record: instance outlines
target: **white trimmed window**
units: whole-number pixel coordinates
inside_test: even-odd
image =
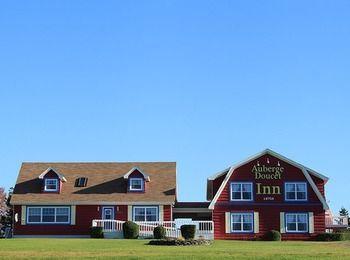
[[[306,201],[307,199],[307,184],[304,182],[297,182],[293,183],[291,182],[287,182],[289,183],[285,183],[285,200],[288,201]]]
[[[49,178],[45,179],[45,183],[44,190],[47,191],[58,191],[58,179],[47,179]]]
[[[144,179],[142,178],[130,178],[129,181],[129,190],[132,191],[143,191],[144,189]]]
[[[231,201],[251,201],[253,200],[252,183],[242,182],[243,183],[237,182],[232,182],[231,185]]]
[[[253,232],[254,225],[253,224],[253,220],[254,218],[253,213],[231,213],[231,232],[245,232],[250,233],[248,232]]]
[[[27,223],[30,224],[69,224],[70,222],[70,207],[28,207],[27,210]]]
[[[158,221],[159,218],[158,207],[154,206],[134,206],[133,209],[133,221]]]
[[[306,213],[287,213],[285,214],[286,224],[286,232],[304,232],[304,233],[308,231],[308,214]]]

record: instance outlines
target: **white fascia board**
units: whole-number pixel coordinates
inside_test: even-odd
[[[142,171],[139,167],[134,167],[122,177],[124,177],[124,179],[128,179],[129,175],[133,173],[133,172],[137,170],[138,171],[143,175],[144,179],[148,182],[150,181],[150,179],[149,175],[148,175]]]
[[[309,174],[309,172],[304,168],[301,169],[305,177],[308,181],[310,185],[320,201],[321,201],[324,210],[328,210],[329,208],[329,207],[325,199],[322,195],[314,182]]]
[[[285,161],[294,166],[301,169],[303,168],[310,172],[313,175],[325,181],[327,181],[330,179],[324,175],[313,170],[303,165],[288,158],[280,154],[269,149],[266,149],[266,153],[267,153],[283,161]]]
[[[214,206],[216,202],[224,188],[227,182],[231,176],[233,171],[234,171],[235,168],[233,167],[231,167],[225,178],[221,184],[213,199],[208,207],[210,209],[214,209]]]
[[[39,179],[43,179],[46,174],[51,171],[55,172],[57,176],[58,176],[61,181],[65,182],[67,181],[63,174],[61,174],[56,170],[53,168],[50,167],[47,169],[39,175]]]
[[[225,174],[229,171],[230,167],[227,168],[221,171],[216,173],[216,174],[213,175],[206,179],[208,180],[208,181],[217,179],[219,177]]]

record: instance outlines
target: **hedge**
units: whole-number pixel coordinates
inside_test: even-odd
[[[346,232],[340,233],[341,232],[337,232],[335,233],[322,233],[317,235],[316,238],[317,241],[339,241],[350,240],[350,232]]]

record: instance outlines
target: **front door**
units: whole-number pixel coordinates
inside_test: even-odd
[[[114,207],[103,207],[102,218],[104,220],[113,220],[114,218]]]
[[[103,207],[102,210],[102,219],[105,220],[114,220],[114,207]],[[103,224],[104,231],[113,231],[114,225],[113,221],[104,221]]]

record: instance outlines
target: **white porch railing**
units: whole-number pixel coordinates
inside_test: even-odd
[[[325,221],[326,227],[330,228],[334,227],[348,227],[348,216],[326,216],[326,217]]]
[[[158,226],[163,226],[166,231],[166,237],[173,238],[181,238],[181,232],[180,227],[184,224],[191,224],[196,225],[196,238],[210,239],[210,240],[214,239],[214,225],[212,221],[156,221],[138,222],[134,222],[139,225],[140,231],[139,236],[142,238],[153,238],[153,229]],[[105,234],[108,235],[108,233],[116,233],[115,237],[122,237],[122,226],[125,221],[113,220],[92,220],[92,227],[102,227]]]

